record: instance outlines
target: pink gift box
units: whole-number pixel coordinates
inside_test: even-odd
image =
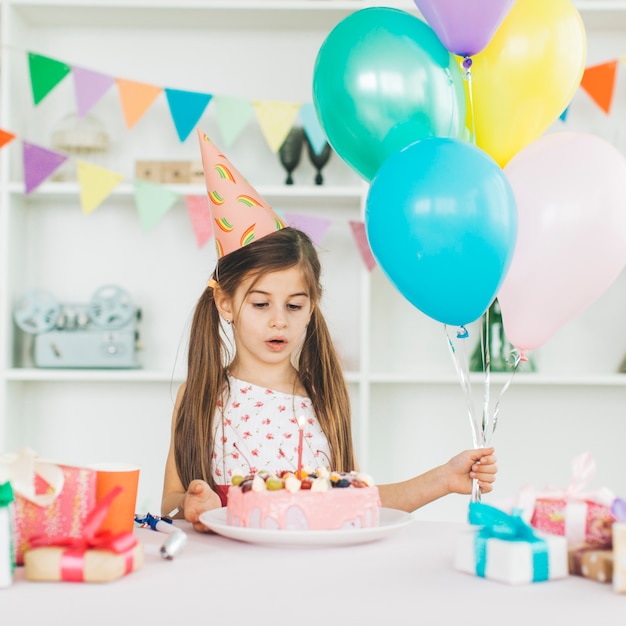
[[[600,547],[612,547],[612,526],[615,520],[608,506],[594,501],[538,498],[535,502],[535,506],[531,521],[533,527],[546,533],[557,535],[566,536],[570,545],[584,543]]]
[[[25,465],[28,469],[20,473],[19,477],[11,481],[15,492],[14,512],[15,516],[14,534],[15,542],[15,562],[19,565],[23,564],[25,551],[28,547],[30,538],[37,536],[55,536],[80,537],[85,520],[96,503],[96,471],[81,467],[48,463],[31,458]]]

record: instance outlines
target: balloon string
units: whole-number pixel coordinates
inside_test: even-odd
[[[471,125],[470,132],[472,143],[476,146],[475,125],[472,80],[472,75],[471,71],[472,61],[471,57],[464,57],[461,63],[464,77],[468,84],[468,96],[470,112],[470,121]]]

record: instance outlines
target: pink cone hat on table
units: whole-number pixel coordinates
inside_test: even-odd
[[[209,138],[198,128],[204,174],[211,212],[215,225],[214,230],[218,259],[223,256],[286,226],[269,205],[255,190]]]

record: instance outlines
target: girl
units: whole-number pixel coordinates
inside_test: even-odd
[[[295,470],[300,415],[304,416],[306,425],[305,466],[326,465],[339,472],[358,469],[351,436],[349,397],[338,358],[320,307],[320,261],[309,237],[297,229],[285,227],[221,257],[212,278],[197,304],[191,327],[187,379],[178,392],[173,415],[171,443],[166,464],[161,512],[166,516],[178,508],[177,517],[183,517],[199,531],[208,530],[198,519],[202,512],[225,505],[226,491],[233,469]],[[491,491],[497,470],[493,448],[464,451],[441,466],[404,482],[378,486],[383,507],[412,511],[448,493],[470,494],[474,478],[484,493]],[[234,347],[229,344],[224,328],[231,328]]]

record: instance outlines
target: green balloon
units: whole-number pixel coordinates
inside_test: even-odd
[[[427,137],[442,137],[467,140],[464,79],[458,62],[443,45],[433,30],[419,18],[399,9],[373,7],[357,11],[337,24],[322,44],[315,63],[313,81],[313,99],[318,118],[331,146],[343,160],[366,180],[371,180],[387,157],[414,142]]]

